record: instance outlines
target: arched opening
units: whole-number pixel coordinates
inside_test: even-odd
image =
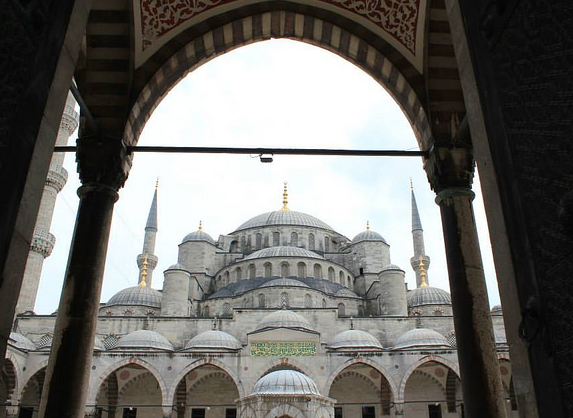
[[[317,262],[314,266],[314,278],[318,278],[316,279],[322,278],[322,266],[319,264]]]
[[[256,276],[256,269],[255,264],[250,264],[248,268],[248,278],[250,279],[254,279]]]
[[[21,393],[20,400],[20,414],[24,414],[28,417],[34,418],[38,417],[39,408],[45,377],[46,368],[44,367],[35,373],[26,383]]]
[[[297,276],[301,278],[306,278],[307,274],[307,270],[306,263],[302,262],[299,262],[297,265]]]
[[[335,416],[350,417],[362,417],[367,416],[370,411],[376,416],[390,416],[391,410],[391,403],[393,399],[389,383],[385,377],[377,370],[369,365],[361,363],[355,363],[341,371],[333,380],[328,396],[336,400],[335,409]]]
[[[292,232],[291,234],[291,238],[290,245],[293,246],[298,246],[298,234],[296,232]]]
[[[433,361],[428,361],[417,367],[410,375],[406,383],[404,395],[404,414],[415,418],[419,417],[436,416],[449,416],[448,414],[458,413],[463,400],[462,401],[461,383],[458,376],[453,370],[441,363]]]
[[[178,384],[173,405],[177,418],[185,418],[202,416],[225,417],[237,417],[236,410],[235,400],[239,398],[239,393],[234,381],[224,370],[212,365],[203,365],[188,372]]]
[[[264,264],[264,277],[265,277],[269,278],[273,276],[273,268],[272,263],[268,262]]]
[[[16,371],[15,367],[13,363],[10,359],[6,358],[4,360],[1,372],[0,385],[0,416],[6,416],[6,405],[11,404],[10,400],[17,386],[17,380]]]
[[[308,236],[308,249],[311,250],[315,250],[315,235],[311,233]]]
[[[117,369],[108,375],[101,385],[96,398],[96,408],[101,414],[101,418],[112,418],[129,416],[138,418],[143,417],[148,418],[162,416],[162,395],[159,383],[155,377],[149,370],[142,366],[137,364],[127,364]]]

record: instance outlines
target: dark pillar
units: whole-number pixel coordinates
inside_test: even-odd
[[[471,418],[486,417],[490,418],[505,417],[506,412],[503,400],[504,394],[496,352],[493,329],[490,313],[486,286],[472,204],[474,193],[468,188],[448,188],[439,192],[436,201],[440,205],[449,275],[457,345],[464,399],[464,406],[467,416]]]
[[[444,235],[458,353],[466,417],[471,418],[506,418],[503,389],[496,352],[493,329],[472,203],[474,196],[470,186],[474,167],[472,148],[467,148],[436,148],[426,167],[433,187],[437,194],[436,203],[440,206]]]
[[[91,4],[89,0],[30,1],[24,2],[0,0],[0,182],[4,185],[0,207],[0,359],[4,359],[7,340],[10,332],[32,234],[66,96],[68,92]],[[73,19],[74,25],[68,24]]]
[[[40,418],[80,418],[84,415],[97,319],[108,242],[114,204],[118,197],[117,190],[123,185],[129,168],[129,161],[122,140],[100,136],[81,137],[78,141],[78,161],[80,176],[83,184],[78,191],[80,201],[72,245],[56,322],[53,341],[40,408]]]

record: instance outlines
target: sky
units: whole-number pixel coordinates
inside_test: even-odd
[[[155,253],[160,260],[152,278],[152,288],[161,289],[165,269],[177,262],[178,246],[185,235],[196,230],[201,220],[204,230],[216,240],[220,234],[228,234],[253,216],[282,208],[283,182],[288,182],[289,209],[313,215],[350,239],[366,229],[366,222],[390,244],[391,261],[405,270],[408,287],[415,288],[415,277],[409,261],[412,254],[410,184],[412,179],[425,236],[426,252],[431,259],[428,275],[430,285],[449,290],[440,214],[419,157],[340,157],[275,155],[273,163],[263,164],[256,155],[139,153],[135,155],[129,176],[115,205],[101,300],[105,302],[117,292],[138,282],[137,255],[142,252],[144,228],[158,178],[158,229]],[[138,145],[179,146],[374,149],[418,150],[418,146],[408,122],[397,104],[381,85],[357,67],[334,54],[313,46],[290,40],[271,40],[243,47],[213,59],[192,72],[171,90],[154,112],[141,135]],[[51,229],[57,240],[53,253],[45,260],[35,310],[40,315],[57,310],[79,201],[75,190],[80,186],[73,154],[68,154],[64,164],[69,173],[68,183],[58,197]],[[477,176],[474,182],[476,218],[491,306],[500,303],[479,182]],[[75,133],[70,139],[70,145],[75,143]]]

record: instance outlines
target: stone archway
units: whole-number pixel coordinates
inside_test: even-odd
[[[45,379],[46,371],[46,367],[44,367],[34,373],[26,383],[21,392],[19,405],[21,411],[25,410],[33,418],[37,418]]]

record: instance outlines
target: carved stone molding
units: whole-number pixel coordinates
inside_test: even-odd
[[[471,189],[475,168],[475,162],[472,148],[464,147],[452,148],[438,147],[433,149],[432,153],[424,165],[429,180],[432,188],[437,194],[445,189],[454,187]]]
[[[40,228],[35,228],[32,242],[30,246],[30,250],[41,254],[44,258],[49,257],[55,245],[56,241],[56,237],[51,233]]]

